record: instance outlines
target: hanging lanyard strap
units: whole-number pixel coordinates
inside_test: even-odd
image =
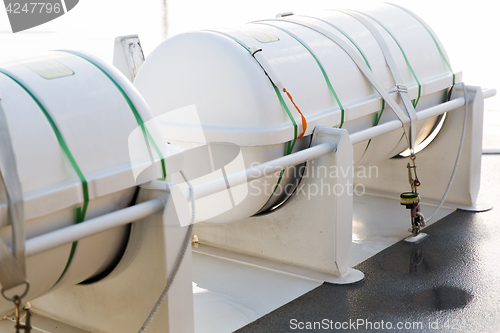
[[[415,127],[418,120],[416,112],[414,108],[417,104],[420,97],[421,88],[420,83],[411,66],[400,44],[394,36],[383,25],[383,24],[366,14],[361,15],[359,12],[344,10],[338,10],[341,12],[354,18],[366,27],[378,43],[391,72],[395,82],[397,90],[402,100],[407,114],[410,120],[409,133],[409,148],[413,155],[416,131]],[[370,23],[363,15],[366,15],[376,22],[391,36],[398,46],[402,53],[406,63],[410,71],[414,77],[418,85],[418,97],[414,104],[411,102],[409,97],[407,88],[400,75],[393,57],[388,45],[384,38],[372,23]]]
[[[377,41],[384,43],[385,41],[382,36],[378,31],[368,20],[364,19],[362,15],[368,17],[375,22],[387,32],[395,42],[402,54],[406,64],[418,87],[417,98],[412,101],[413,107],[416,108],[420,99],[422,92],[422,87],[414,70],[406,54],[398,40],[394,35],[382,22],[378,20],[374,17],[370,15],[352,10],[340,10],[338,11],[351,16],[360,21],[374,36]],[[393,59],[388,61],[387,57],[391,58],[392,56],[386,43],[386,45],[381,47],[383,53],[387,63],[391,61],[393,68],[391,68],[391,73],[398,70]],[[404,84],[401,78],[397,72],[396,77],[401,83],[399,84]]]
[[[0,282],[2,286],[2,294],[5,295],[3,292],[26,282],[25,255],[25,231],[24,220],[23,197],[23,192],[17,168],[16,160],[12,144],[6,116],[0,99],[0,181],[3,182],[7,198],[8,214],[8,219],[12,228],[12,252],[6,243],[0,237]]]

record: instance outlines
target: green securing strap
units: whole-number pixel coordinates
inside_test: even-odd
[[[334,97],[341,111],[341,121],[339,127],[340,129],[343,126],[345,117],[345,110],[335,90],[332,85],[330,80],[323,67],[314,53],[296,36],[285,29],[268,23],[262,22],[253,22],[253,23],[266,25],[271,26],[278,29],[282,31],[294,39],[302,45],[310,54],[316,62],[322,73],[328,88],[330,92]]]
[[[452,84],[455,85],[455,74],[453,71],[451,66],[445,56],[434,35],[430,29],[425,22],[421,20],[418,16],[413,13],[405,8],[394,4],[388,3],[386,4],[393,6],[402,10],[413,17],[413,18],[423,26],[429,34],[433,40],[440,55],[448,68],[452,74],[453,82]]]
[[[325,20],[313,16],[299,15],[305,17],[319,21],[328,25],[340,33],[349,40],[358,51],[364,60],[368,68],[373,71],[367,59],[361,49],[353,39],[346,33],[342,29]],[[379,123],[382,115],[385,108],[385,101],[382,97],[382,102],[381,111],[378,113],[374,113],[374,118],[371,126],[377,126]],[[360,161],[364,157],[371,143],[371,139],[370,138],[360,159]],[[295,22],[285,21],[288,22],[293,23]]]
[[[279,99],[281,105],[286,111],[293,124],[294,128],[294,139],[291,141],[286,142],[285,149],[285,155],[290,155],[292,152],[296,142],[297,138],[297,125],[281,94],[279,90],[271,80],[270,80],[277,95]],[[268,200],[269,201],[274,194],[278,187],[282,179],[285,170],[282,170],[278,179],[278,181],[274,189],[272,194]]]
[[[282,107],[286,112],[293,125],[294,129],[294,138],[290,146],[286,151],[287,155],[291,153],[297,139],[297,125],[286,103],[282,97],[281,93],[272,80],[268,77],[274,89],[277,96]],[[234,37],[228,34],[219,31],[213,30],[207,30],[207,31],[219,34],[224,36],[232,40],[238,44],[242,47],[251,55],[253,55],[249,48],[244,45],[244,44]]]
[[[75,225],[84,221],[89,201],[88,183],[84,175],[73,156],[67,144],[53,119],[45,107],[33,93],[17,79],[3,71],[0,70],[0,72],[7,76],[15,82],[34,100],[45,116],[55,134],[61,148],[68,159],[79,178],[82,185],[83,199],[84,201],[82,207],[76,207],[76,214]],[[74,256],[78,242],[76,240],[72,245],[71,251],[65,267],[61,275],[54,286],[61,280],[66,273]]]
[[[328,25],[340,33],[353,44],[353,45],[358,51],[364,60],[369,69],[371,70],[371,67],[367,59],[356,42],[346,33],[343,30],[329,22],[325,20],[316,17],[304,15],[294,15],[296,16],[305,17],[316,20]],[[296,22],[286,21],[285,22],[294,23]]]
[[[289,148],[288,148],[286,153],[287,155],[291,154],[292,151],[297,139],[297,125],[291,113],[282,96],[277,86],[271,81],[271,82],[282,107],[284,108],[292,123],[294,128],[294,139],[291,141],[289,141]]]
[[[162,169],[162,180],[165,180],[167,175],[166,172],[165,158],[162,154],[160,150],[152,137],[149,131],[146,127],[142,118],[137,110],[135,106],[130,99],[123,89],[107,72],[94,62],[78,54],[70,53],[87,61],[93,65],[103,73],[115,86],[120,92],[126,101],[132,112],[146,139],[147,137],[146,143],[149,147],[149,141],[152,145],[155,150],[161,161]]]
[[[372,127],[377,126],[379,122],[385,108],[385,101],[382,97],[382,104],[380,113],[374,113],[374,119],[373,117]],[[359,164],[365,155],[372,141],[372,139],[369,139],[364,151],[358,163]]]
[[[164,158],[159,149],[145,125],[140,115],[131,100],[118,83],[106,72],[96,64],[89,60],[80,56],[79,57],[88,61],[96,67],[102,72],[111,80],[121,93],[124,98],[131,109],[146,138],[150,141],[161,160],[162,168],[162,180],[166,180],[166,168]],[[77,208],[76,213],[76,220],[75,224],[77,224],[84,221],[85,216],[88,205],[88,186],[86,181],[83,177],[82,186],[84,190],[84,204],[82,209]],[[71,264],[75,254],[78,242],[73,242],[68,260],[63,272],[53,287],[57,285],[65,275]],[[59,141],[59,136],[64,141],[53,121],[43,107],[36,98],[32,96],[42,109],[46,115],[50,118],[49,121],[53,127],[55,133]],[[68,149],[69,156],[67,157],[72,161],[74,160]],[[79,178],[82,179],[83,175],[78,169],[77,173],[82,176]],[[71,162],[75,168],[76,163]],[[62,143],[61,145],[64,151],[64,148]],[[67,149],[65,142],[64,145]],[[148,144],[147,139],[146,142]]]
[[[284,150],[285,155],[291,154],[296,143],[297,137],[297,125],[291,113],[278,88],[270,78],[268,77],[279,100],[281,107],[285,110],[293,125],[294,131],[294,136],[293,140],[286,142],[285,147],[285,152]],[[219,31],[213,30],[207,30],[207,31],[219,34],[224,36],[232,40],[238,44],[242,47],[252,56],[252,53],[248,47],[247,47],[241,42],[233,36]],[[278,187],[282,179],[285,170],[281,170],[278,181],[270,197],[266,203],[271,199]]]

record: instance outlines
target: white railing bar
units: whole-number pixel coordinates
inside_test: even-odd
[[[393,120],[358,132],[349,135],[353,145],[376,137],[403,127],[399,120]],[[419,121],[434,117],[458,108],[464,105],[465,101],[464,97],[460,97],[444,103],[417,112],[418,120]],[[495,96],[497,90],[493,89],[483,90],[483,95],[485,99]]]
[[[336,145],[331,142],[327,142],[278,158],[238,172],[227,175],[227,180],[223,177],[194,186],[195,199],[199,199],[227,189],[227,184],[228,184],[232,187],[243,184],[249,181],[274,174],[288,167],[297,165],[333,152],[336,148]],[[189,188],[183,190],[184,196],[188,199],[190,195]]]
[[[67,227],[28,239],[25,244],[27,257],[82,239],[110,229],[136,221],[163,210],[166,202],[161,198],[156,198],[151,200],[95,218],[88,220],[84,222]]]
[[[26,241],[26,256],[28,257],[99,233],[119,226],[134,222],[163,210],[165,206],[165,201],[161,198],[157,198],[121,210],[88,220],[84,222],[31,238]],[[336,147],[332,142],[326,142],[310,148],[291,154],[227,176],[230,184],[234,186],[278,172],[289,166],[293,166],[318,157],[325,155],[334,151]],[[215,180],[195,186],[196,198],[201,198],[226,189],[226,182],[224,178],[220,178]],[[189,197],[189,189],[185,189],[186,197]]]

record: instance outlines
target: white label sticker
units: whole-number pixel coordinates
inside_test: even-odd
[[[244,33],[250,36],[260,42],[263,43],[275,42],[280,40],[278,37],[268,32],[263,29],[258,29],[255,27],[251,27],[253,28],[247,28],[243,30]]]
[[[70,68],[58,61],[53,59],[47,58],[42,58],[40,59],[36,59],[20,62],[21,65],[25,66],[39,74],[41,76],[47,79],[53,79],[73,75],[74,73]]]

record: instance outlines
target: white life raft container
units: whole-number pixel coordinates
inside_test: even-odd
[[[26,237],[30,238],[124,208],[133,203],[137,183],[163,177],[158,164],[138,177],[132,170],[130,137],[139,127],[138,122],[151,120],[151,115],[147,106],[130,82],[116,69],[91,56],[82,53],[61,51],[47,53],[0,65],[0,101],[7,123],[23,194]],[[129,226],[120,227],[26,258],[27,278],[30,284],[29,292],[22,301],[34,299],[55,288],[79,283],[105,275],[120,259],[128,240]],[[4,184],[0,180],[0,235],[8,245],[12,244],[11,227],[8,223],[6,194]],[[0,315],[13,308],[13,304],[0,297]],[[157,146],[167,146],[162,140],[157,140]]]
[[[180,34],[165,41],[152,52],[140,69],[134,84],[150,106],[153,116],[158,118],[168,142],[188,149],[209,143],[208,155],[216,147],[238,145],[242,154],[230,153],[235,162],[240,155],[245,163],[241,168],[271,160],[308,146],[315,126],[343,127],[352,133],[395,119],[395,114],[382,99],[346,51],[321,31],[327,31],[343,41],[366,62],[376,79],[396,100],[404,110],[396,91],[395,82],[380,46],[373,34],[355,15],[363,17],[385,40],[410,97],[418,111],[444,102],[455,78],[442,45],[429,27],[412,13],[390,4],[361,13],[357,12],[324,11],[314,16],[293,15],[250,23],[236,28],[220,28]],[[301,177],[296,168],[274,176],[253,181],[245,188],[232,189],[229,183],[227,193],[197,200],[197,221],[230,222],[242,219],[257,213],[265,213],[281,205],[290,194],[285,191],[270,198],[278,182],[285,188],[289,184],[296,185]],[[367,165],[399,154],[409,147],[400,129],[354,146],[354,165]],[[205,162],[194,158],[187,161],[186,175],[195,184],[230,171],[211,167],[212,172],[200,177],[199,167]],[[438,117],[419,122],[417,126],[416,144],[422,142],[438,126]],[[292,98],[308,122],[305,132],[301,116],[292,102]],[[303,139],[296,138],[304,131]],[[291,94],[290,99],[282,88]],[[295,142],[292,150],[289,142]],[[233,170],[236,164],[226,168]]]

